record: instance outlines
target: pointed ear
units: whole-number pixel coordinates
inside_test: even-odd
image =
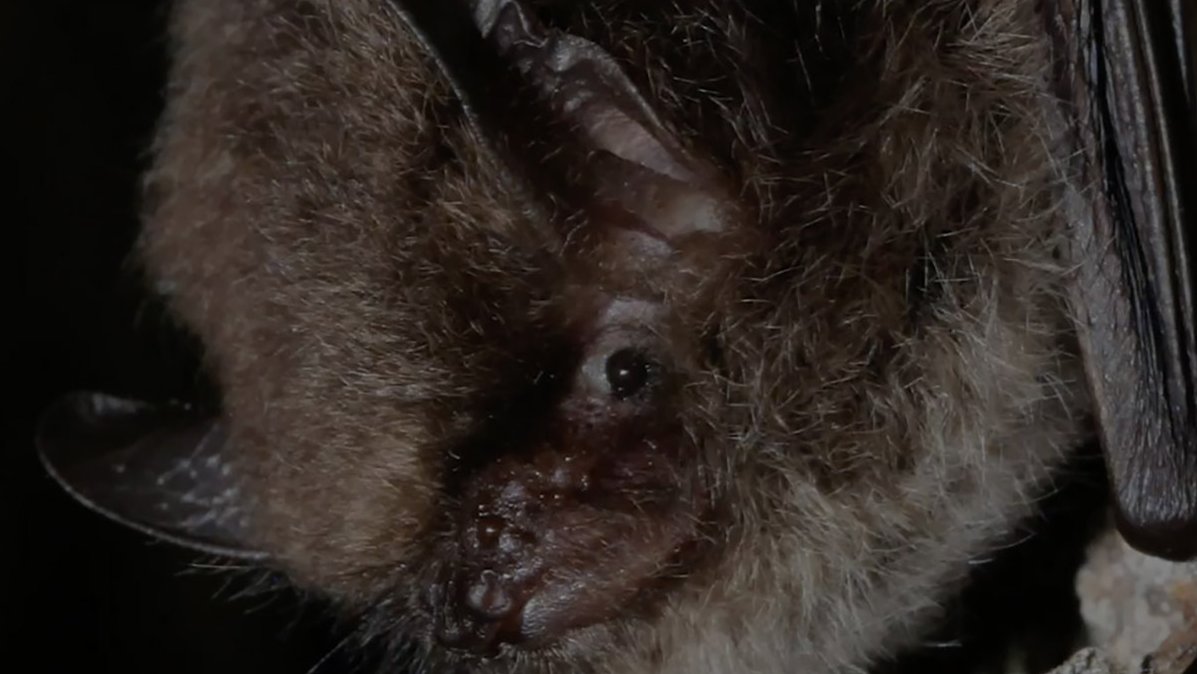
[[[392,0],[395,7],[445,73],[477,132],[503,160],[530,178],[538,188],[579,208],[615,207],[636,217],[654,237],[672,240],[690,233],[719,231],[725,228],[727,193],[712,166],[690,155],[614,59],[599,46],[583,38],[546,27],[518,0],[478,0],[469,3],[420,0]]]
[[[220,421],[181,404],[152,404],[96,393],[78,392],[62,397],[43,414],[38,429],[37,444],[40,457],[50,475],[70,494],[87,507],[119,523],[168,542],[211,554],[258,561],[266,556],[245,545],[247,515],[228,453],[228,446]]]
[[[475,21],[482,36],[536,89],[554,110],[597,149],[681,182],[697,181],[694,162],[686,156],[645,98],[610,55],[596,44],[577,36],[545,28],[518,0],[491,0],[475,3]]]

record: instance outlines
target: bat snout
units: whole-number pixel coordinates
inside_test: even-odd
[[[501,457],[469,480],[461,502],[454,544],[433,609],[435,638],[444,646],[482,656],[496,655],[506,645],[528,649],[547,645],[573,631],[595,625],[619,615],[672,565],[679,549],[695,537],[695,500],[688,498],[671,459],[658,455],[659,443],[645,442],[602,448],[584,443],[544,446],[529,455]]]
[[[439,607],[435,624],[435,638],[444,646],[482,656],[495,655],[502,644],[520,642],[519,619],[527,597],[527,585],[492,569],[460,571],[447,582],[443,596],[446,605]]]

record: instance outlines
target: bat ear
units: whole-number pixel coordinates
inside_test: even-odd
[[[484,0],[472,3],[395,0],[394,5],[448,78],[472,125],[500,158],[556,197],[579,207],[614,206],[634,216],[666,240],[690,233],[722,230],[724,193],[712,167],[690,155],[618,64],[605,50],[588,40],[545,26],[520,0]]]
[[[40,457],[50,475],[72,496],[87,507],[119,523],[158,538],[191,549],[232,558],[258,560],[266,556],[244,545],[247,518],[232,465],[228,461],[229,447],[220,421],[182,404],[153,404],[96,393],[76,392],[59,399],[43,414],[38,429],[37,444]]]

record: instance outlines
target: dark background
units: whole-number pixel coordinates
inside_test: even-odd
[[[246,582],[194,567],[194,557],[124,530],[81,508],[61,493],[41,469],[32,445],[37,413],[57,396],[79,387],[154,397],[185,394],[197,385],[193,354],[147,297],[128,254],[137,229],[137,177],[143,166],[165,79],[164,4],[153,0],[108,2],[0,1],[0,108],[4,108],[4,151],[5,251],[17,278],[3,325],[5,451],[0,457],[0,658],[0,670],[31,673],[306,673],[335,643],[334,634],[285,591],[267,597],[235,598]],[[330,673],[339,667],[334,657],[317,671]]]
[[[4,416],[4,452],[0,457],[0,653],[0,669],[24,672],[267,674],[316,671],[327,674],[351,669],[342,656],[322,660],[341,635],[324,620],[319,606],[301,610],[298,598],[283,590],[264,597],[237,598],[240,582],[196,567],[192,556],[126,531],[77,506],[50,481],[37,461],[33,440],[37,414],[57,396],[80,387],[151,398],[188,395],[199,383],[193,350],[176,334],[147,295],[129,253],[137,229],[137,183],[161,100],[165,75],[164,2],[152,0],[124,0],[110,3],[32,0],[0,3],[0,103],[10,121],[5,128],[5,245],[18,289],[1,333],[8,387]],[[1104,494],[1098,461],[1090,451],[1081,458],[1048,512],[1017,534],[1025,542],[978,570],[978,581],[926,649],[895,664],[895,672],[953,671],[964,662],[1000,652],[1011,639],[1038,635],[1047,642],[1041,666],[1062,657],[1075,608],[1070,576]]]

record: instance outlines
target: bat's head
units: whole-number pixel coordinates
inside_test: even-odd
[[[714,1],[689,9],[555,6],[540,13],[517,1],[378,4],[361,0],[323,9],[216,9],[184,2],[175,26],[180,50],[154,172],[144,251],[181,317],[203,340],[224,399],[221,415],[85,395],[69,399],[47,417],[42,449],[54,473],[83,500],[132,525],[201,549],[264,561],[329,594],[425,663],[468,663],[507,672],[559,667],[739,671],[860,662],[894,648],[1019,514],[1078,425],[1055,273],[1045,143],[990,142],[1039,133],[1031,76],[1041,65],[1030,37],[999,49],[969,34],[970,12],[953,10],[929,26],[918,11],[832,16],[822,3],[761,5],[760,16]],[[996,42],[1034,19],[1003,9],[990,25]]]
[[[484,162],[449,180],[455,192],[394,225],[416,240],[394,242],[392,282],[411,294],[394,298],[386,352],[354,356],[388,361],[361,365],[373,382],[374,410],[356,409],[352,391],[331,392],[324,403],[284,393],[277,404],[317,404],[330,420],[312,425],[278,409],[290,428],[275,437],[250,439],[256,423],[239,429],[239,402],[228,406],[233,428],[180,408],[158,409],[94,395],[71,398],[48,421],[46,437],[55,446],[81,448],[72,435],[109,436],[108,444],[122,448],[105,463],[150,485],[132,485],[127,506],[139,523],[158,515],[177,540],[201,542],[216,552],[282,557],[298,574],[355,586],[364,566],[385,560],[395,578],[370,578],[407,585],[410,611],[428,621],[426,632],[443,646],[490,656],[504,645],[541,646],[573,630],[605,622],[639,598],[655,594],[692,569],[716,507],[719,438],[703,412],[725,396],[718,331],[729,270],[744,253],[745,213],[724,176],[679,141],[613,60],[592,42],[547,30],[519,3],[480,4],[476,16],[412,4],[408,15],[466,109],[471,148]],[[347,426],[364,446],[338,456],[336,441],[308,448],[326,423]],[[239,442],[273,455],[238,461]],[[324,538],[320,564],[309,564],[316,533]],[[130,490],[130,480],[114,474],[116,490]],[[379,19],[395,22],[400,17],[386,10]],[[332,349],[361,346],[346,339]]]

